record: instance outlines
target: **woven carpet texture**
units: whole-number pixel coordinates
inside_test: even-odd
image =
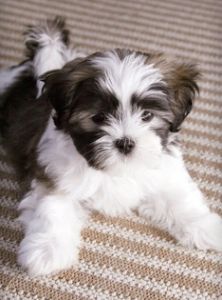
[[[187,168],[206,196],[212,210],[222,215],[222,174],[221,170],[222,164],[221,154],[222,145],[222,0],[134,0],[62,0],[0,0],[0,66],[5,67],[18,63],[23,57],[23,32],[26,25],[35,23],[48,17],[59,15],[65,16],[71,32],[72,43],[80,50],[90,53],[97,50],[119,47],[141,50],[147,52],[164,52],[172,56],[177,60],[184,60],[197,63],[203,75],[199,84],[201,90],[193,111],[185,123],[182,132],[182,145]],[[222,299],[222,254],[188,249],[177,244],[170,235],[150,225],[139,217],[109,218],[95,213],[82,233],[83,242],[80,254],[79,266],[52,276],[48,276],[30,279],[19,267],[16,262],[16,250],[23,235],[20,225],[16,219],[18,215],[16,209],[19,199],[19,185],[13,168],[4,149],[0,145],[0,299],[35,300],[46,299],[61,300],[82,299],[98,299],[111,300],[124,299],[205,300]]]

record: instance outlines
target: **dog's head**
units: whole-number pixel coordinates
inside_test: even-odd
[[[150,55],[132,51],[116,49],[102,53],[96,53],[88,57],[74,60],[66,65],[63,69],[50,72],[44,76],[45,86],[43,95],[49,99],[55,110],[55,123],[58,129],[66,132],[71,136],[76,147],[81,155],[88,161],[89,165],[101,169],[108,168],[116,164],[133,162],[154,165],[162,151],[167,148],[170,133],[178,131],[183,121],[191,109],[195,93],[198,89],[196,82],[198,73],[193,65],[168,62],[162,55]]]

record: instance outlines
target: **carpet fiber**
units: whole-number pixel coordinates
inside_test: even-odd
[[[21,61],[23,55],[23,38],[22,34],[25,25],[56,15],[66,16],[73,44],[80,49],[88,53],[101,49],[124,47],[146,51],[161,51],[180,59],[198,63],[202,74],[200,82],[200,95],[196,102],[194,110],[185,123],[182,133],[182,141],[186,163],[191,174],[205,194],[211,208],[222,216],[222,175],[221,171],[222,133],[222,6],[221,0],[168,0],[164,1],[150,0],[109,0],[53,0],[0,0],[0,63],[3,68]],[[0,299],[38,300],[43,299],[102,299],[106,300],[127,299],[162,299],[167,300],[222,299],[222,254],[187,249],[179,245],[166,233],[151,226],[138,217],[128,218],[108,218],[96,213],[82,233],[83,241],[78,269],[71,269],[53,276],[30,279],[16,264],[16,250],[22,237],[21,227],[16,220],[17,214],[16,207],[18,203],[19,187],[14,171],[2,146],[0,152]]]

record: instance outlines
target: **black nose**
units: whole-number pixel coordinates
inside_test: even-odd
[[[122,137],[124,138],[118,139],[115,141],[115,145],[121,153],[125,154],[126,155],[130,153],[133,149],[135,146],[135,142],[132,140],[126,137]]]

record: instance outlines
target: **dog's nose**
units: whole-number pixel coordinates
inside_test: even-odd
[[[133,149],[135,146],[135,142],[127,137],[122,137],[124,138],[118,139],[115,141],[115,145],[120,152],[126,155],[130,153]]]

